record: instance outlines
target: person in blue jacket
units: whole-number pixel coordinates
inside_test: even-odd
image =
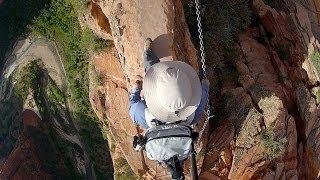
[[[146,73],[143,81],[140,79],[136,80],[129,97],[130,103],[129,114],[133,122],[141,127],[146,129],[156,125],[158,123],[173,123],[182,122],[190,125],[199,122],[201,116],[205,109],[208,98],[209,88],[210,83],[207,79],[203,79],[200,84],[199,78],[195,70],[189,65],[180,61],[164,61],[160,62],[159,58],[154,54],[151,48],[152,41],[149,37],[145,42],[144,61],[144,69]],[[142,88],[144,96],[142,98],[141,94]]]

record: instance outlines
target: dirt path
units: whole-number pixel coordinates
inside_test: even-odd
[[[2,73],[0,77],[0,99],[3,99],[5,96],[8,97],[12,94],[6,94],[3,92],[6,88],[6,81],[17,68],[17,67],[21,68],[28,64],[31,60],[41,59],[44,64],[45,68],[47,69],[49,74],[63,92],[67,92],[67,87],[68,83],[67,81],[65,69],[63,64],[62,59],[54,42],[51,42],[46,39],[42,38],[30,38],[18,41],[15,45],[11,54],[11,55],[6,58],[6,62],[3,69]]]
[[[57,84],[58,86],[62,88],[63,84],[66,84],[66,76],[64,67],[60,56],[56,46],[53,42],[48,41],[47,39],[41,38],[28,38],[17,42],[12,53],[8,58],[4,68],[3,75],[4,78],[9,78],[13,72],[18,66],[22,67],[26,65],[29,61],[37,59],[41,59],[44,64],[46,69],[48,69],[50,75]]]

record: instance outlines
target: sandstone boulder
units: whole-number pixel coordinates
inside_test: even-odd
[[[208,143],[207,151],[202,153],[203,154],[198,154],[199,157],[204,156],[204,160],[203,162],[204,166],[202,168],[202,172],[206,172],[203,174],[211,174],[221,178],[225,178],[228,176],[228,172],[231,166],[232,160],[232,156],[231,145],[233,140],[234,134],[234,128],[232,124],[227,124],[221,126],[217,128],[215,132],[211,134]]]

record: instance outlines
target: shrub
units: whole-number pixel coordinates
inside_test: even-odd
[[[270,127],[271,128],[267,128],[264,132],[263,131],[260,138],[262,147],[263,149],[263,155],[265,159],[271,161],[276,158],[280,156],[283,152],[284,154],[284,146],[286,142],[286,140],[285,138],[278,140],[276,140],[275,135],[274,128]]]
[[[89,28],[84,28],[83,32],[82,33],[81,39],[82,47],[87,47],[88,50],[91,51],[99,53],[100,52],[113,44],[111,43],[113,42],[105,40],[101,38],[100,38],[93,33]]]
[[[17,89],[16,93],[25,98],[26,94],[30,88],[33,91],[34,99],[39,110],[43,121],[39,122],[39,128],[29,127],[25,131],[35,142],[37,153],[43,164],[43,168],[54,174],[59,179],[83,179],[83,175],[79,173],[73,162],[75,157],[72,153],[76,151],[72,143],[68,142],[61,137],[60,138],[60,133],[54,125],[53,118],[60,122],[64,130],[65,129],[63,117],[68,118],[68,112],[61,113],[60,109],[57,106],[65,102],[63,95],[59,88],[54,83],[52,79],[48,75],[42,64],[41,60],[36,60],[31,62],[22,69],[20,75],[17,79],[16,87]],[[69,124],[67,131],[65,132],[70,134],[75,127],[71,128]],[[51,153],[47,154],[49,150]],[[49,95],[46,94],[48,91]]]
[[[47,74],[46,69],[43,68],[44,66],[39,58],[38,60],[34,60],[32,61],[20,70],[20,74],[17,78],[17,82],[15,86],[15,92],[21,99],[25,100],[28,94],[31,89],[33,93],[33,97],[36,103],[39,110],[40,114],[47,114],[46,109],[46,102],[44,94],[46,81],[47,79]]]
[[[118,172],[115,173],[115,179],[118,180],[118,179],[121,180],[133,180],[137,179],[134,174],[130,166],[124,157],[119,157],[117,160],[116,158],[115,167],[119,169]]]
[[[100,86],[103,85],[103,76],[101,74],[97,74],[96,79],[96,84]],[[101,99],[101,98],[100,97],[100,99]]]
[[[65,101],[65,97],[63,93],[60,89],[51,78],[49,78],[48,87],[48,91],[50,99],[59,103],[63,103],[64,105]]]
[[[201,12],[204,41],[205,50],[209,68],[214,67],[218,68],[227,81],[229,77],[233,78],[237,78],[237,74],[235,74],[234,60],[238,57],[237,51],[234,47],[237,40],[238,33],[247,27],[251,22],[251,14],[252,12],[247,0],[227,0],[223,1],[217,0],[203,0],[201,3]],[[195,10],[195,5],[192,3],[185,3],[185,13],[189,29],[193,40],[193,44],[199,49],[199,43]]]
[[[112,41],[108,41],[103,39],[96,36],[95,35],[94,41],[94,45],[95,45],[93,50],[95,51],[93,52],[100,52],[108,47],[112,46],[113,44],[113,42]]]
[[[319,76],[320,76],[320,55],[319,51],[315,50],[312,54],[311,58],[314,66]]]
[[[316,72],[318,75],[319,77],[320,75],[320,55],[319,51],[315,50],[312,54],[311,57],[313,64],[314,68],[315,66]],[[320,91],[319,89],[316,93],[317,100],[319,103],[320,97]]]

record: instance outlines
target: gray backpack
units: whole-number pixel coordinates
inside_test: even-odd
[[[169,160],[172,156],[177,156],[180,161],[187,159],[191,151],[192,144],[194,139],[195,139],[194,134],[191,128],[192,127],[176,124],[166,124],[162,125],[159,125],[149,129],[148,130],[145,135],[145,149],[147,156],[150,160],[155,160],[161,162],[165,162]]]

